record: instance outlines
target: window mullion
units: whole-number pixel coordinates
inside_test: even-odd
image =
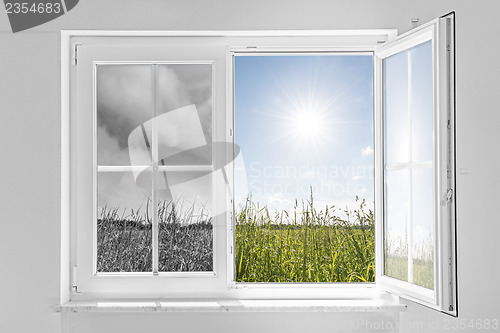
[[[157,105],[158,65],[152,65],[152,85],[153,89],[152,98],[152,143],[151,148],[153,172],[152,173],[152,250],[152,266],[153,274],[158,275],[159,239],[158,206],[158,190],[157,186],[158,170],[158,125],[156,117],[157,113]]]
[[[407,251],[408,259],[408,282],[413,284],[413,168],[410,166],[408,175],[409,173],[408,204],[408,216],[407,231],[408,253]],[[408,133],[409,138],[408,141],[409,145],[408,149],[409,153],[409,162],[413,163],[412,120],[412,62],[411,55],[412,51],[410,48],[407,52],[408,70],[408,124],[409,122]]]
[[[148,169],[151,169],[151,166],[145,165],[115,165],[117,166],[111,165],[97,165],[96,169],[98,173],[111,172],[132,172],[136,171],[141,172]]]
[[[418,169],[422,169],[433,168],[433,163],[431,162],[413,162],[411,163],[388,163],[385,165],[385,169],[388,170],[404,170],[411,169],[413,170]]]

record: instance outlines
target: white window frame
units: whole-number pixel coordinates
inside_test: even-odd
[[[77,223],[79,203],[76,197],[76,178],[79,171],[75,161],[78,155],[75,144],[77,129],[81,124],[76,125],[74,118],[77,114],[76,72],[84,61],[80,57],[85,55],[85,45],[106,45],[119,44],[129,40],[145,45],[156,45],[159,54],[177,43],[184,45],[215,45],[219,48],[214,76],[214,126],[218,136],[214,140],[233,141],[232,52],[368,52],[373,53],[383,43],[396,39],[396,29],[379,30],[319,31],[251,31],[171,32],[63,31],[61,35],[62,41],[62,210],[62,243],[61,264],[68,269],[63,271],[63,276],[71,293],[70,300],[139,299],[164,297],[187,298],[206,298],[315,299],[363,299],[377,297],[380,292],[375,283],[289,284],[285,285],[273,284],[260,285],[235,283],[233,277],[234,261],[232,222],[232,205],[231,188],[218,189],[215,199],[227,213],[221,224],[225,225],[214,241],[214,266],[214,276],[194,278],[192,274],[166,274],[155,276],[112,274],[98,278],[87,268],[82,270],[81,264],[78,260],[78,253],[84,251],[76,241],[79,235],[82,222]],[[140,50],[131,48],[121,61],[145,61],[140,55]],[[229,178],[232,179],[232,162],[227,167]],[[161,56],[149,61],[170,61]],[[115,55],[110,55],[109,62],[117,60]],[[91,242],[87,228],[85,240]],[[206,56],[201,60],[208,61],[214,59]],[[232,150],[225,153],[232,157]]]
[[[105,63],[140,64],[184,63],[213,63],[214,68],[219,68],[219,73],[212,77],[218,77],[218,81],[213,84],[213,110],[224,104],[224,91],[214,87],[224,85],[224,78],[221,74],[225,57],[224,49],[205,47],[203,53],[195,52],[196,48],[191,45],[176,45],[171,43],[159,44],[155,41],[132,37],[124,46],[121,38],[113,39],[115,43],[108,44],[109,39],[104,38],[92,43],[89,38],[81,37],[74,44],[74,62],[72,66],[72,95],[74,100],[78,98],[73,106],[71,129],[72,134],[71,141],[71,181],[76,185],[71,187],[70,197],[75,198],[71,203],[73,209],[70,213],[71,227],[74,231],[71,236],[72,249],[71,266],[72,282],[75,294],[92,294],[107,295],[114,297],[127,294],[133,295],[150,296],[160,294],[175,294],[179,289],[191,293],[204,292],[220,288],[221,276],[219,272],[223,266],[224,256],[223,244],[214,240],[214,272],[202,272],[118,273],[96,273],[95,268],[95,235],[97,212],[95,192],[96,184],[96,158],[95,141],[96,117],[95,71],[97,65]],[[224,223],[224,216],[219,216],[214,222],[213,235],[214,239],[222,238]],[[214,128],[220,127],[221,117],[213,117],[212,124]],[[224,201],[213,200],[215,204],[223,205]],[[213,188],[221,191],[220,187],[213,183]],[[146,58],[143,47],[148,49]],[[228,211],[224,208],[216,208],[220,211]],[[214,198],[222,195],[214,193]],[[191,283],[193,278],[197,283]]]
[[[384,198],[384,150],[383,90],[382,81],[383,59],[427,41],[432,41],[433,87],[433,143],[434,153],[433,157],[434,181],[434,217],[435,221],[434,240],[434,291],[384,275],[384,226],[381,222],[385,220],[384,200],[376,200],[375,210],[376,230],[376,283],[382,289],[440,311],[455,316],[457,315],[456,278],[456,250],[455,195],[454,108],[454,13],[451,13],[421,26],[400,36],[395,40],[376,49],[376,67],[375,136],[375,152],[376,174],[375,178],[376,198]]]

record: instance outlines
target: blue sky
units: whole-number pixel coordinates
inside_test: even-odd
[[[353,208],[356,195],[373,203],[373,62],[371,55],[338,55],[236,56],[235,63],[235,141],[241,148],[241,157],[236,161],[235,182],[236,204],[241,203],[250,191],[253,200],[274,209],[291,209],[296,198],[300,201],[308,199],[311,185],[318,208],[334,205],[341,208]]]

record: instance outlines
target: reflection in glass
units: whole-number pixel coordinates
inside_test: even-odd
[[[152,268],[151,225],[152,208],[151,201],[151,173],[145,171],[143,175],[145,184],[149,182],[149,188],[137,186],[132,172],[98,172],[97,180],[97,272],[151,272]]]
[[[412,136],[411,140],[412,144],[412,160],[415,162],[427,162],[433,160],[433,137],[432,133],[433,129],[433,106],[432,63],[432,47],[431,40],[427,42],[416,46],[409,50],[411,59],[411,118],[412,126],[411,130]]]
[[[434,209],[433,205],[434,201],[433,194],[433,168],[426,168],[424,169],[416,169],[412,171],[413,182],[413,191],[412,195],[413,203],[413,218],[412,222],[413,226],[413,282],[418,285],[434,290],[434,215],[433,216]]]
[[[402,163],[409,162],[409,139],[408,135],[409,131],[408,96],[408,57],[407,52],[403,52],[384,59],[384,71],[383,75],[384,83],[384,102],[385,132],[386,148],[385,152],[386,156],[386,163]]]
[[[407,231],[409,200],[408,194],[409,180],[409,170],[388,170],[386,173],[386,215],[384,229],[384,244],[385,250],[384,252],[385,274],[403,281],[408,281],[408,235]]]
[[[97,129],[97,159],[98,165],[118,165],[122,166],[135,165],[150,165],[151,158],[150,141],[146,139],[151,136],[151,126],[144,123],[152,118],[152,100],[153,96],[152,65],[105,65],[99,64],[96,69]],[[140,159],[131,160],[128,152],[133,152],[133,156],[140,156]]]
[[[385,274],[430,289],[434,289],[434,209],[433,168],[433,107],[432,42],[428,41],[392,56],[384,60],[384,84],[385,92],[384,99],[386,171],[386,205],[387,210],[385,236]]]
[[[158,215],[159,227],[159,272],[176,271],[213,271],[213,236],[212,213],[212,171],[194,172],[164,172],[157,173],[156,183],[159,199]]]

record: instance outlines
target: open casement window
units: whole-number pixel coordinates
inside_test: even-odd
[[[69,33],[67,42],[72,50],[63,49],[69,62],[65,80],[69,85],[69,119],[63,122],[63,135],[68,136],[70,143],[63,161],[68,161],[69,207],[73,299],[127,298],[190,297],[287,299],[368,298],[378,293],[377,287],[450,314],[456,314],[454,166],[454,109],[453,16],[446,16],[397,38],[394,30],[314,32],[289,32],[133,33]],[[239,53],[279,53],[347,55],[354,53],[365,58],[375,88],[370,110],[374,109],[374,146],[365,152],[375,155],[375,284],[333,283],[298,283],[239,288],[235,280],[234,203],[235,156],[239,150],[233,144],[235,129],[232,51]],[[186,253],[203,257],[203,265],[193,265]],[[184,241],[176,236],[181,228],[193,238]]]
[[[375,150],[376,176],[376,203],[375,208],[376,230],[376,283],[383,289],[425,305],[453,315],[457,315],[456,300],[455,202],[454,193],[455,184],[454,147],[454,48],[453,39],[454,15],[450,14],[407,33],[375,49],[376,65],[376,146]]]

